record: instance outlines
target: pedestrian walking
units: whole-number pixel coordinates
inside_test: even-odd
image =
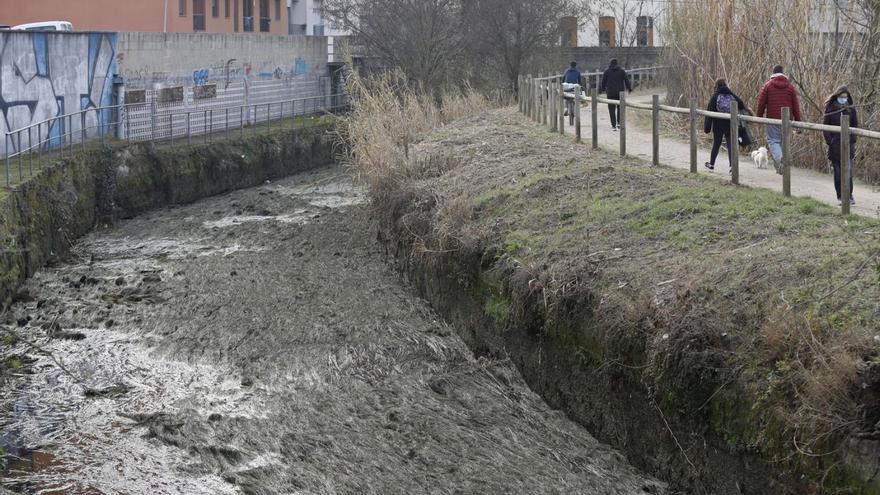
[[[828,97],[825,103],[825,113],[823,123],[831,126],[840,127],[841,119],[849,118],[849,124],[851,128],[858,127],[858,118],[852,95],[846,86],[841,86]],[[841,133],[823,132],[823,136],[828,148],[828,157],[833,166],[834,184],[839,204],[841,200]],[[850,134],[850,143],[848,164],[849,178],[850,204],[855,205],[853,190],[853,163],[855,156],[855,146],[857,138],[854,134]]]
[[[731,142],[731,122],[726,119],[706,117],[704,125],[705,134],[713,133],[713,143],[709,162],[705,162],[705,167],[710,170],[714,170],[717,157],[724,140],[728,149],[729,163],[732,163],[732,147],[739,144]],[[716,81],[713,95],[708,104],[707,110],[711,112],[717,112],[729,114],[733,105],[737,104],[739,109],[747,111],[742,99],[730,90],[725,79],[721,78]]]
[[[778,65],[773,68],[773,73],[770,78],[761,89],[758,100],[757,111],[757,116],[780,120],[782,116],[782,109],[788,107],[791,113],[791,118],[795,121],[801,121],[801,110],[797,90],[784,73],[782,65]],[[776,172],[782,175],[782,128],[778,125],[768,125],[766,129],[768,145]]]
[[[618,65],[618,60],[615,58],[610,61],[609,67],[604,71],[601,82],[599,92],[606,93],[607,98],[611,100],[619,100],[621,93],[625,90],[631,93],[632,89],[629,78],[625,70]],[[620,110],[618,105],[609,103],[608,105],[612,129],[616,131],[618,129]]]

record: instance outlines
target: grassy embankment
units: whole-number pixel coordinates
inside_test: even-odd
[[[476,274],[461,273],[464,289],[477,299],[502,333],[523,325],[567,345],[600,380],[620,372],[624,384],[637,384],[672,428],[697,425],[733,455],[757,455],[790,474],[806,476],[806,487],[880,493],[876,480],[870,481],[872,465],[852,452],[853,438],[877,441],[880,402],[880,221],[839,216],[834,209],[809,199],[788,199],[769,191],[738,187],[580,146],[528,123],[511,109],[491,110],[444,127],[444,112],[412,96],[382,101],[381,92],[362,92],[360,105],[344,134],[351,139],[355,169],[371,182],[374,203],[393,242],[413,247],[411,257],[473,267],[468,259],[480,259]],[[696,472],[700,439],[688,438],[678,448]],[[453,107],[482,108],[471,95],[446,100]],[[389,115],[359,128],[359,115]]]

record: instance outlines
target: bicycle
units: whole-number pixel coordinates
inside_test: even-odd
[[[577,94],[575,91],[576,88],[580,88],[580,85],[563,83],[562,87],[565,104],[565,113],[569,118],[569,126],[575,126],[575,106],[580,102],[576,102]],[[566,93],[572,93],[571,97],[567,97]]]

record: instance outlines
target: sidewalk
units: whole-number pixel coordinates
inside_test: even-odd
[[[808,196],[837,208],[838,204],[831,175],[798,168],[791,168],[791,188],[793,196]],[[782,176],[776,173],[770,164],[770,169],[757,169],[749,154],[740,153],[740,184],[782,192]],[[686,141],[661,135],[660,159],[661,165],[690,170],[690,148]],[[857,204],[851,208],[852,213],[867,217],[880,218],[880,186],[873,186],[855,181],[853,194]],[[648,161],[652,161],[652,136],[650,130],[631,123],[627,126],[627,155]],[[603,150],[619,152],[619,133],[611,130],[607,105],[600,103],[598,109],[599,145]],[[729,166],[726,151],[722,150],[716,162],[715,171],[710,171],[702,165],[709,160],[709,148],[698,148],[698,173],[711,175],[725,181],[729,180]],[[582,140],[589,145],[591,137],[591,109],[589,104],[581,108]],[[651,103],[651,94],[635,93],[629,96],[629,101],[641,103]],[[574,129],[566,120],[566,134],[574,135]],[[648,112],[627,107],[627,117],[636,112]],[[698,132],[702,133],[703,120],[700,116]],[[763,127],[755,131],[763,133]],[[820,139],[817,133],[813,133],[816,139]]]

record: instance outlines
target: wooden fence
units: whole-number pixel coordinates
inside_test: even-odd
[[[591,94],[584,100],[579,89],[575,90],[575,100],[591,103],[591,114],[592,148],[598,150],[598,103],[620,105],[619,147],[621,156],[626,156],[626,113],[628,108],[652,112],[652,165],[659,165],[660,135],[660,113],[665,112],[689,116],[690,172],[697,173],[697,151],[698,141],[697,124],[699,116],[727,120],[731,123],[731,143],[738,143],[739,122],[747,122],[781,127],[783,156],[782,163],[782,193],[787,197],[791,197],[791,153],[790,136],[794,129],[841,134],[841,210],[843,214],[850,214],[849,166],[850,140],[851,135],[880,140],[880,132],[849,127],[849,118],[842,118],[840,127],[791,120],[789,108],[783,108],[782,119],[771,119],[740,114],[737,103],[733,104],[729,114],[698,109],[695,101],[691,100],[689,108],[662,105],[658,95],[653,95],[651,105],[626,101],[626,93],[621,93],[619,100],[612,100],[598,96],[598,86],[591,81],[601,78],[601,73],[584,74]],[[520,77],[519,110],[536,122],[548,125],[554,132],[565,133],[565,96],[561,87],[562,75],[535,78],[530,75]],[[654,67],[629,70],[629,75],[636,75],[640,80],[656,83],[662,79],[663,68]],[[730,152],[731,182],[739,185],[739,146],[732,146]],[[574,114],[575,141],[581,143],[581,104],[574,104]]]

